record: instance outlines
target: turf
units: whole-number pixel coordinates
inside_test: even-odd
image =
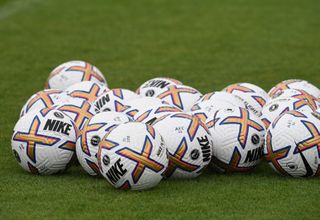
[[[111,188],[103,179],[91,178],[78,167],[73,167],[65,174],[46,177],[29,175],[19,167],[11,153],[10,140],[13,127],[18,118],[19,112],[26,99],[35,92],[42,89],[49,72],[57,65],[65,61],[77,59],[87,60],[100,68],[105,74],[111,87],[122,87],[134,90],[143,82],[152,77],[165,75],[181,80],[186,84],[197,88],[204,93],[221,89],[229,84],[240,81],[252,82],[261,86],[267,90],[279,81],[290,78],[302,78],[320,86],[320,2],[316,0],[227,0],[223,1],[213,0],[194,1],[190,0],[158,0],[152,1],[108,0],[45,0],[0,0],[0,98],[1,102],[0,115],[0,219],[91,219],[95,218],[120,219],[319,219],[319,179],[295,179],[280,177],[263,162],[252,174],[238,175],[223,175],[212,173],[207,173],[192,181],[172,180],[163,181],[157,188],[144,192],[124,192]]]

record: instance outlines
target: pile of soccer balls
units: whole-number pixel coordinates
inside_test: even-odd
[[[228,173],[251,171],[264,158],[280,174],[296,177],[318,176],[320,172],[320,116],[318,108],[320,107],[320,90],[305,80],[287,80],[278,84],[267,93],[258,86],[248,83],[241,83],[229,85],[223,90],[202,95],[199,91],[176,80],[169,78],[154,78],[142,84],[135,92],[125,89],[109,89],[103,74],[94,66],[82,61],[72,61],[60,65],[51,72],[43,90],[31,96],[22,109],[19,121],[15,126],[12,138],[12,150],[17,161],[27,172],[46,175],[63,172],[77,161],[89,175],[102,175],[114,188],[140,190],[156,186],[163,178],[194,178],[200,175],[205,169]]]

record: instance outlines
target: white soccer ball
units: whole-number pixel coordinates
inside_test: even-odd
[[[20,117],[21,117],[27,113],[32,111],[35,110],[39,110],[39,111],[44,108],[48,108],[53,106],[54,105],[62,103],[66,101],[66,96],[67,96],[62,90],[52,89],[48,89],[46,90],[40,91],[30,97],[25,104],[22,109],[20,113]]]
[[[35,111],[28,113],[19,119],[14,128],[11,143],[14,156],[23,169],[34,174],[39,174],[48,175],[65,171],[69,166],[74,155],[77,133],[77,129],[74,123],[70,118],[60,111],[51,109],[44,109],[40,111]]]
[[[246,172],[251,170],[260,162],[262,155],[265,131],[264,123],[259,118],[259,117],[244,108],[235,107],[233,108],[223,109],[218,111],[208,124],[207,124],[213,139],[213,153],[212,164],[218,171],[227,173],[242,172]]]
[[[155,97],[161,93],[165,91],[168,86],[177,85],[181,85],[183,84],[179,81],[171,78],[159,77],[158,77],[149,80],[145,82],[137,89],[136,93],[141,95],[142,96],[151,97]]]
[[[50,74],[45,85],[45,89],[59,89],[63,90],[77,83],[85,81],[90,81],[104,84],[107,87],[107,83],[103,75],[99,69],[91,64],[83,61],[70,61],[60,65],[53,70]]]
[[[191,113],[196,116],[200,118],[202,122],[206,123],[208,118],[213,117],[216,112],[221,109],[226,108],[240,107],[244,108],[246,107],[243,101],[238,98],[232,94],[224,92],[211,92],[213,93],[208,93],[203,96],[198,102],[196,102],[191,109]]]
[[[260,117],[263,106],[265,105],[269,98],[268,94],[261,88],[253,84],[249,83],[236,83],[238,84],[234,84],[230,85],[223,89],[223,91],[227,92],[239,97],[243,100],[245,104],[247,109],[251,111],[258,116]]]
[[[93,117],[94,113],[94,111],[92,105],[88,102],[84,100],[76,98],[74,98],[69,101],[69,102],[53,106],[51,107],[53,108],[61,111],[71,118],[72,119],[79,130],[82,130],[85,123]]]
[[[183,112],[181,110],[173,106],[172,106],[165,104],[157,104],[159,105],[149,106],[144,106],[146,107],[142,109],[136,114],[135,114],[133,118],[135,121],[142,122],[152,125],[152,124],[157,122],[159,120],[163,120],[161,119],[171,114],[179,112]]]
[[[105,92],[109,90],[106,86],[102,85],[102,84],[90,81],[85,81],[73,85],[67,88],[65,91],[68,95],[75,98],[79,98],[89,102],[89,103],[93,103],[97,98]]]
[[[130,90],[118,88],[116,89],[112,89],[101,94],[92,104],[94,107],[95,114],[96,113],[107,111],[111,111],[122,112],[126,109],[127,102],[140,98],[140,96]]]
[[[157,97],[173,106],[174,106],[186,112],[191,110],[192,106],[202,97],[202,94],[197,90],[189,86],[181,85],[171,85],[173,86],[168,86],[163,92],[156,96]]]
[[[294,89],[303,90],[317,98],[320,98],[320,89],[315,86],[309,82],[305,80],[297,79],[289,79],[291,80],[286,80],[281,82],[272,88],[268,93],[270,97],[274,96],[274,95],[282,90],[290,89]]]
[[[314,111],[315,107],[313,106],[308,102],[303,99],[295,98],[277,98],[269,101],[264,107],[262,111],[261,119],[264,123],[267,129],[269,126],[277,117],[285,112],[294,110],[307,111]]]
[[[121,124],[132,120],[123,113],[108,111],[110,112],[103,112],[99,113],[94,116],[88,121],[87,121],[77,140],[76,149],[76,153],[78,160],[80,164],[87,173],[91,175],[99,175],[100,173],[98,166],[97,157],[98,147],[100,142],[108,131],[113,128],[118,124]]]
[[[194,178],[200,175],[210,162],[211,158],[213,145],[211,136],[206,126],[198,117],[185,113],[175,113],[169,115],[161,120],[153,123],[152,125],[163,137],[169,153],[169,163],[168,168],[165,173],[166,178]]]
[[[269,128],[267,132],[264,152],[266,160],[272,168],[280,174],[287,176],[300,177],[304,177],[319,176],[320,172],[320,160],[319,156],[320,142],[320,114],[313,112],[289,111],[279,117]]]
[[[106,178],[108,182],[116,188],[138,190],[145,190],[156,186],[161,181],[162,176],[168,165],[168,159],[165,144],[160,134],[149,125],[137,122],[129,122],[127,123],[118,125],[105,136],[100,144],[98,155],[98,162],[101,174]]]
[[[320,106],[320,100],[307,92],[303,90],[291,89],[285,89],[287,90],[282,90],[278,91],[275,95],[270,98],[275,99],[279,99],[294,98],[307,101],[309,104],[315,108],[319,108]]]

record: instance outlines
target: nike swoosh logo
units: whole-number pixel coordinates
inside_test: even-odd
[[[304,164],[307,172],[306,173],[303,177],[308,177],[313,176],[313,171],[311,167],[303,154],[301,150],[297,147],[298,150]]]

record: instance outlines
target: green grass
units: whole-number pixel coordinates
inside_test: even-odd
[[[252,82],[261,86],[267,90],[279,81],[290,78],[302,78],[310,81],[316,85],[320,86],[320,2],[316,0],[227,0],[223,1],[211,0],[194,1],[190,0],[139,1],[121,0],[45,0],[0,0],[0,98],[1,102],[0,115],[0,219],[92,219],[96,218],[119,219],[319,219],[319,179],[295,179],[280,177],[263,162],[254,173],[242,175],[223,175],[207,173],[192,181],[172,180],[164,181],[154,190],[143,192],[124,192],[111,188],[103,179],[91,178],[78,167],[74,167],[64,174],[46,177],[30,175],[22,170],[12,156],[10,142],[12,129],[18,118],[20,109],[28,97],[37,91],[42,89],[49,72],[57,65],[67,60],[80,59],[86,60],[98,66],[105,74],[111,87],[122,87],[134,90],[143,82],[152,77],[166,75],[181,80],[186,84],[195,87],[204,93],[221,89],[229,84],[240,81]]]

